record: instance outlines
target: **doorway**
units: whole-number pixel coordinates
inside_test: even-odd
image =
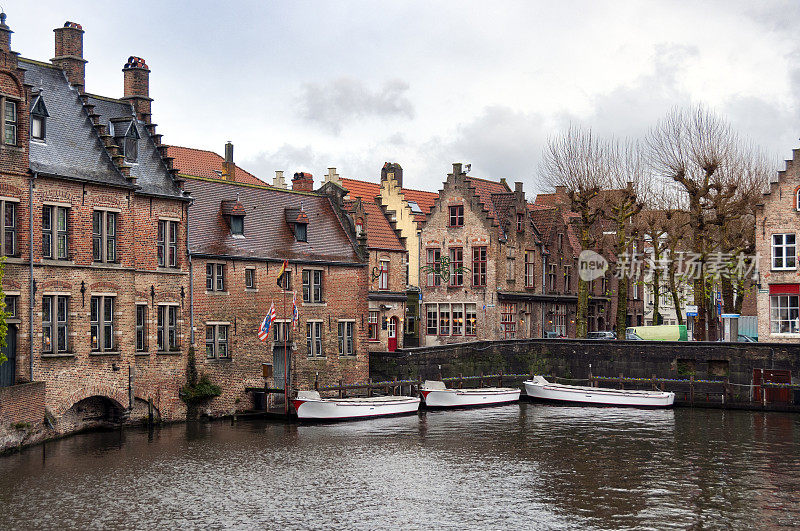
[[[389,319],[388,324],[388,351],[393,352],[397,350],[397,337],[398,319],[395,315]]]
[[[6,341],[7,345],[1,350],[7,359],[0,367],[0,387],[5,387],[15,385],[16,354],[17,340],[17,329],[16,325],[8,325]]]

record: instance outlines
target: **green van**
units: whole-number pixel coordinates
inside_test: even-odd
[[[688,341],[687,329],[685,325],[660,325],[656,326],[648,326],[630,327],[626,329],[626,340],[633,340],[673,341]]]

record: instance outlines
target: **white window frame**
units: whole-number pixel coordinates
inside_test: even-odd
[[[800,315],[800,295],[785,294],[770,295],[770,330],[772,335],[789,334],[796,334],[800,333],[800,323],[797,322]]]
[[[324,350],[324,346],[322,337],[323,331],[323,320],[306,320],[306,336],[307,356],[310,358],[321,358],[325,357]]]
[[[176,352],[180,350],[181,343],[180,324],[181,317],[179,304],[173,303],[163,303],[158,305],[157,318],[157,347],[160,352]],[[174,325],[170,324],[170,319],[172,311],[174,311]],[[172,338],[169,332],[173,333]],[[174,338],[174,342],[170,340]]]
[[[339,356],[346,357],[351,357],[356,356],[355,320],[338,320],[337,323]],[[349,335],[346,333],[349,331]]]
[[[90,346],[92,352],[112,352],[117,351],[114,322],[115,320],[115,302],[116,296],[111,294],[92,294],[90,298]],[[105,333],[110,330],[110,335]]]
[[[797,266],[796,249],[796,233],[779,233],[771,235],[771,270],[796,270]],[[788,237],[791,237],[792,243],[787,243]],[[775,241],[780,238],[779,244]],[[780,255],[775,251],[780,250]],[[777,264],[780,259],[780,265]]]

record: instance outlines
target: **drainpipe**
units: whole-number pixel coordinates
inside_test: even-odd
[[[542,265],[542,277],[541,281],[542,291],[543,295],[545,293],[546,283],[547,256],[548,255],[544,253],[545,249],[543,243],[541,247]],[[542,325],[542,337],[546,337],[546,314],[545,307],[542,307],[541,315]]]
[[[33,196],[34,182],[38,175],[38,172],[32,172],[29,182],[29,274],[30,278],[29,287],[29,381],[34,382],[33,373],[33,362],[34,351],[33,328],[35,302],[34,298],[35,294],[34,289],[34,272],[33,249],[34,234],[33,233]]]
[[[189,269],[190,277],[189,281],[190,313],[190,343],[193,347],[195,342],[194,333],[194,321],[193,286],[193,270],[192,255],[189,246],[189,209],[193,203],[193,199],[186,208],[186,245],[189,264]]]

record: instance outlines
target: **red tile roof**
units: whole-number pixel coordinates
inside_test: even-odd
[[[174,158],[173,165],[181,174],[205,178],[223,179],[216,171],[222,172],[224,159],[223,157],[211,151],[177,146],[167,146],[167,156]],[[234,181],[248,184],[267,185],[269,184],[239,167],[235,165],[235,172]]]
[[[366,223],[367,237],[367,244],[368,248],[376,249],[405,251],[405,249],[393,228],[380,207],[375,203],[362,198],[365,211],[367,215]]]
[[[485,209],[489,211],[489,216],[499,222],[498,216],[492,196],[494,194],[506,194],[511,192],[510,188],[504,182],[492,181],[474,177],[466,177],[467,182],[473,187],[479,199],[483,204]]]
[[[345,178],[341,178],[342,186],[348,190],[350,198],[354,199],[358,197],[373,202],[375,198],[380,195],[380,184],[377,183]],[[413,201],[417,203],[424,214],[414,215],[415,221],[424,221],[426,216],[431,210],[439,193],[404,188],[400,188],[406,201]]]

